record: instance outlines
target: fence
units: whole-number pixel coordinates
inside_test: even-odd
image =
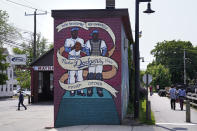
[[[193,93],[187,93],[187,96],[186,96],[189,101],[190,99],[190,103],[192,106],[196,106],[197,108],[197,94]]]

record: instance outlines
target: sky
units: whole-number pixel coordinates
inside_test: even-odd
[[[142,36],[139,41],[140,51],[140,56],[144,58],[145,62],[140,61],[140,69],[145,70],[148,63],[152,62],[154,58],[150,53],[157,43],[166,40],[177,40],[190,41],[195,46],[197,46],[197,19],[196,15],[197,11],[196,4],[197,6],[197,0],[152,0],[151,4],[151,8],[156,12],[148,15],[142,12],[147,9],[147,2],[140,3],[139,24],[140,31],[142,31]],[[33,32],[33,26],[34,28],[33,20],[33,16],[25,16],[25,12],[28,14],[33,14],[34,10],[21,6],[14,4],[10,1],[29,6],[42,10],[45,10],[49,13],[46,15],[37,15],[37,32],[41,32],[42,36],[48,39],[48,42],[53,42],[53,19],[50,14],[51,10],[65,9],[105,9],[105,0],[0,0],[0,10],[4,10],[8,12],[9,16],[9,23],[25,31],[29,31]],[[116,8],[128,8],[129,10],[130,21],[133,35],[135,37],[135,0],[116,0]],[[39,11],[36,13],[44,13]]]

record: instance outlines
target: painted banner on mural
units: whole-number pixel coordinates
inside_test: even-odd
[[[76,90],[78,90],[90,87],[98,87],[103,88],[107,90],[115,97],[116,97],[116,93],[118,93],[118,91],[117,91],[112,87],[110,85],[103,81],[97,80],[86,80],[72,84],[65,84],[60,81],[59,82],[62,88],[69,91]]]
[[[65,28],[72,27],[77,27],[75,26],[79,27],[84,28],[82,29],[88,30],[88,29],[93,27],[100,28],[101,28],[107,31],[110,35],[113,41],[113,42],[115,46],[115,36],[112,30],[109,26],[104,23],[98,22],[87,22],[87,23],[80,21],[68,21],[66,22],[65,22],[61,24],[56,27],[58,31],[58,32]]]
[[[93,22],[73,21],[67,21],[60,24],[56,27],[58,33],[62,30],[67,28],[71,28],[70,32],[71,38],[66,38],[65,41],[64,46],[60,47],[57,51],[57,58],[59,65],[64,69],[69,71],[64,73],[61,77],[59,81],[60,86],[64,89],[70,91],[70,96],[74,96],[76,91],[83,96],[85,96],[83,89],[87,88],[87,95],[92,96],[93,91],[91,87],[99,87],[97,93],[99,97],[103,97],[102,92],[99,88],[107,89],[112,95],[116,97],[116,93],[119,93],[114,88],[107,83],[102,80],[110,79],[116,75],[118,69],[118,65],[114,59],[110,58],[113,54],[115,50],[116,46],[116,40],[115,35],[111,28],[107,24],[100,22]],[[92,31],[91,28],[99,28],[105,30],[113,41],[108,44],[113,44],[113,47],[110,49],[107,48],[107,44],[105,43],[105,39],[99,37],[99,30],[97,29]],[[87,30],[82,33],[88,32],[92,38],[88,40],[84,44],[84,38],[78,37],[78,29]],[[96,54],[90,55],[93,51],[91,48],[93,39],[96,44],[94,46],[94,52],[99,52],[102,54]],[[106,68],[109,70],[103,70],[103,66],[112,66],[112,68]],[[80,49],[80,45],[83,48],[85,44],[85,51]],[[65,55],[64,52],[68,53],[70,56]],[[74,59],[68,58],[72,55]],[[101,46],[97,46],[98,43]],[[90,33],[90,29],[91,31],[93,33]],[[102,49],[101,47],[102,44]]]
[[[110,65],[116,67],[117,70],[118,68],[118,64],[112,59],[107,57],[99,56],[87,56],[73,60],[70,60],[62,56],[61,56],[59,51],[57,51],[57,54],[58,62],[63,69],[72,70],[79,70],[87,68],[92,66],[99,65]]]

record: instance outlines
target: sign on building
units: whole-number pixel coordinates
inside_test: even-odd
[[[32,68],[36,71],[53,71],[54,67],[52,66],[35,66]]]
[[[26,65],[27,58],[25,54],[22,54],[18,55],[14,55],[10,56],[10,60],[12,65]]]

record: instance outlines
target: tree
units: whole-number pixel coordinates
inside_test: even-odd
[[[18,82],[18,83],[21,87],[22,88],[30,88],[31,80],[30,71],[25,69],[15,69],[15,71],[17,78],[16,78]]]
[[[1,47],[6,43],[10,43],[11,41],[12,40],[17,39],[20,35],[16,29],[12,26],[9,24],[8,23],[8,19],[9,17],[6,11],[4,11],[0,10],[0,47]]]
[[[37,34],[37,39],[36,43],[37,45],[37,49],[36,56],[37,58],[43,54],[50,49],[49,48],[47,45],[47,39],[43,37],[41,37],[41,34]]]
[[[54,48],[54,44],[52,43],[53,44],[49,44],[49,49],[50,49]]]
[[[152,85],[155,87],[157,86],[155,85],[158,85],[162,88],[166,87],[171,85],[171,76],[169,70],[162,65],[160,64],[158,65],[154,65],[148,66],[147,71],[146,69],[146,73],[151,74],[153,78],[151,84]]]
[[[9,18],[8,14],[4,11],[0,10],[0,85],[6,84],[5,83],[7,79],[7,77],[6,73],[3,73],[8,69],[6,68],[10,65],[7,63],[6,62],[6,55],[3,55],[4,51],[3,47],[4,43],[8,42],[11,39],[15,38],[16,34],[17,34],[15,29],[11,26],[8,23],[8,18]]]
[[[33,41],[32,37],[33,38],[31,35],[31,40],[30,41],[26,41],[27,43],[24,42],[22,45],[23,49],[15,48],[13,48],[13,52],[16,54],[26,54],[28,59],[27,64],[27,66],[20,68],[22,69],[18,68],[15,71],[17,77],[17,81],[18,81],[20,86],[23,88],[30,88],[31,79],[30,72],[27,68],[26,70],[25,67],[28,67],[32,61],[33,59],[33,48],[31,48],[32,46]],[[48,50],[49,50],[46,44],[47,44],[47,39],[46,39],[43,37],[41,37],[41,34],[39,34],[37,35],[37,39],[36,43],[37,47],[36,54],[37,58],[43,54]]]
[[[6,63],[6,55],[3,55],[4,51],[4,49],[2,48],[0,48],[0,85],[2,85],[6,83],[6,81],[8,78],[6,73],[4,73],[9,65],[10,64]]]
[[[32,61],[33,63],[33,45],[34,41],[33,38],[33,34],[30,34],[30,38],[24,38],[29,40],[24,41],[21,45],[22,48],[23,46],[23,49],[15,48],[13,48],[13,52],[16,54],[26,54],[27,56],[27,65],[29,65]],[[36,45],[37,49],[36,47],[36,58],[40,57],[42,55],[50,49],[48,45],[47,44],[47,39],[41,36],[40,32],[38,35],[37,33]]]
[[[196,47],[195,49],[190,41],[182,41],[178,40],[178,41],[173,40],[171,41],[167,41],[159,42],[151,52],[152,55],[156,58],[154,62],[155,65],[161,64],[167,68],[168,68],[171,75],[171,80],[173,84],[179,83],[183,83],[184,75],[184,61],[183,57],[184,53],[184,49],[186,50],[186,54],[187,62],[186,70],[188,78],[189,80],[194,79],[195,74],[197,70],[197,66],[196,68],[197,63],[197,59],[196,54],[194,54],[195,51],[197,53]],[[189,59],[190,61],[190,62],[188,61]],[[193,53],[192,52],[190,51],[193,51]]]

